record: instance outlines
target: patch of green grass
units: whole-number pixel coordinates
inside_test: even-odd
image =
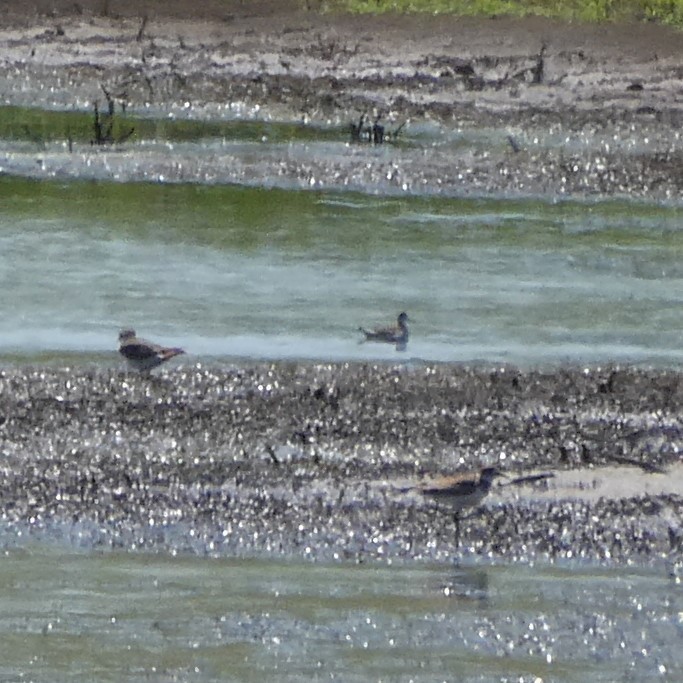
[[[376,13],[389,12],[412,13],[445,13],[466,16],[498,16],[502,15],[518,17],[538,16],[568,20],[578,20],[591,22],[610,21],[651,21],[683,27],[683,0],[329,0],[328,7],[358,13]]]

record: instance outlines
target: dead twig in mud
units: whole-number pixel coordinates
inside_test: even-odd
[[[272,445],[268,444],[267,444],[265,448],[272,461],[275,465],[280,465],[280,461],[277,457],[275,450]]]
[[[351,122],[349,128],[352,142],[360,142],[363,129],[364,115],[361,115],[358,124]]]
[[[390,142],[395,142],[397,138],[406,124],[406,121],[393,131],[387,131],[384,125],[379,122],[383,114],[377,115],[371,126],[363,113],[357,124],[352,122],[349,127],[351,138],[351,142],[364,142],[379,145]]]
[[[514,137],[510,134],[508,135],[507,136],[507,140],[511,148],[514,153],[518,153],[522,150],[519,144]]]
[[[155,95],[153,86],[152,81],[148,75],[144,74],[143,73],[143,77],[145,81],[145,83],[148,89],[150,97],[150,100],[154,100]]]
[[[93,124],[94,132],[94,138],[91,142],[91,144],[102,145],[107,144],[108,140],[106,134],[104,133],[102,121],[100,116],[98,102],[94,101],[93,105],[94,109],[94,120]]]
[[[400,134],[405,126],[407,122],[408,121],[405,121],[399,125],[391,134],[392,139],[396,139]]]
[[[144,36],[144,32],[148,21],[148,16],[145,14],[142,19],[141,24],[141,25],[136,36],[136,42],[141,42]]]
[[[101,146],[115,144],[121,144],[130,138],[135,129],[132,126],[129,130],[115,136],[113,131],[115,119],[115,101],[105,87],[101,84],[101,88],[107,101],[107,114],[102,114],[99,109],[99,104],[96,99],[93,104],[94,112],[94,119],[93,123],[94,137],[91,141],[92,145]]]
[[[114,101],[110,94],[104,86],[100,85],[101,88],[104,94],[108,104],[108,113],[111,118],[114,114],[115,105]]]
[[[532,79],[531,84],[536,85],[543,83],[544,71],[544,54],[546,50],[546,45],[547,44],[543,43],[537,56],[535,65],[532,69]]]
[[[180,88],[184,88],[187,82],[186,78],[181,72],[178,63],[180,56],[176,54],[172,58],[169,64],[169,68],[173,79],[176,86]]]
[[[385,130],[384,126],[379,123],[379,116],[373,124],[372,129],[372,142],[375,144],[383,144],[385,135]]]
[[[546,44],[543,42],[532,66],[527,66],[511,74],[508,71],[500,82],[500,86],[508,83],[510,80],[524,82],[534,85],[539,85],[543,83],[545,75],[545,60]]]

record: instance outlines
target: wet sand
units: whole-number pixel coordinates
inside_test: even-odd
[[[0,373],[3,440],[3,540],[11,544],[16,534],[61,537],[84,547],[123,547],[222,555],[270,554],[318,559],[444,559],[462,555],[531,559],[680,561],[683,539],[680,400],[683,390],[679,373],[613,367],[522,372],[504,367],[274,364],[227,368],[180,367],[150,378],[103,370],[7,370]],[[484,506],[462,520],[462,547],[457,548],[453,515],[403,488],[429,477],[497,463],[509,477],[489,495]],[[518,483],[516,479],[541,472],[550,476],[533,483]]]

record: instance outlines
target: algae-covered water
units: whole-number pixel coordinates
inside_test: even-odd
[[[125,324],[154,339],[187,347],[191,360],[266,359],[419,359],[427,361],[505,361],[518,364],[618,361],[670,365],[680,361],[680,319],[683,239],[678,208],[616,201],[597,203],[527,200],[379,196],[363,194],[211,185],[38,180],[5,177],[0,180],[0,281],[3,291],[0,355],[6,362],[49,361],[116,363],[116,331]],[[397,354],[393,348],[359,343],[358,325],[389,324],[402,309],[410,314],[412,338],[406,354]]]

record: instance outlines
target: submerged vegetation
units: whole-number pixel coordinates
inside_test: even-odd
[[[413,12],[446,13],[468,16],[496,16],[503,15],[519,17],[537,16],[567,20],[596,21],[654,21],[683,27],[683,0],[331,0],[330,7],[356,12]]]
[[[226,139],[253,142],[285,143],[295,141],[339,140],[342,134],[338,128],[313,126],[294,123],[278,123],[237,120],[198,120],[163,117],[155,118],[128,114],[122,111],[113,118],[109,107],[103,111],[93,102],[93,112],[48,110],[28,107],[6,106],[0,105],[0,139],[30,141],[41,146],[54,141],[71,141],[75,143],[114,144],[128,141],[134,131],[136,141],[155,140],[174,142],[195,141],[206,139]]]

